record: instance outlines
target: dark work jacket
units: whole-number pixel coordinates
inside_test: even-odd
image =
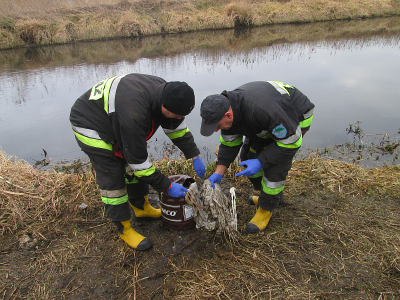
[[[232,144],[222,142],[218,152],[218,160],[217,164],[228,166],[234,161],[242,145],[242,137],[245,136],[254,145],[262,145],[261,149],[256,149],[258,157],[264,168],[267,168],[274,164],[278,164],[288,159],[297,151],[298,147],[283,147],[279,142],[283,142],[291,139],[301,145],[301,141],[297,137],[301,138],[301,131],[305,132],[309,128],[300,128],[300,122],[304,120],[304,114],[313,111],[314,105],[305,95],[295,88],[281,83],[282,88],[274,82],[257,81],[245,84],[232,91],[225,91],[221,93],[229,99],[233,112],[233,122],[232,127],[228,130],[221,130],[222,141],[228,137],[239,142]]]
[[[81,96],[75,103],[71,109],[70,120],[73,126],[95,130],[103,141],[114,145],[115,150],[121,153],[136,175],[140,173],[139,179],[148,183],[158,191],[163,191],[169,188],[171,181],[158,170],[152,167],[147,150],[147,140],[151,138],[160,126],[165,130],[173,130],[185,124],[185,119],[170,119],[163,116],[161,109],[162,104],[161,97],[166,81],[159,77],[141,74],[127,74],[119,80],[116,90],[112,91],[114,86],[110,87],[109,104],[109,108],[106,112],[104,95],[98,99],[88,99],[96,96],[95,88],[102,85],[107,80],[115,80],[111,78],[101,82]],[[183,152],[186,158],[197,156],[200,152],[195,143],[191,132],[187,130],[183,136],[172,139],[173,143]],[[111,106],[112,92],[115,96],[115,104],[113,109]],[[97,151],[97,148],[89,147],[86,151]],[[114,155],[114,151],[108,151],[105,155]]]

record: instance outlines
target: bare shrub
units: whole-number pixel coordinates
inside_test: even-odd
[[[141,35],[143,34],[142,29],[142,25],[140,21],[140,16],[134,12],[132,11],[126,11],[121,17],[117,25],[117,28],[120,33],[124,36],[136,36]]]
[[[234,25],[236,27],[244,27],[251,26],[253,23],[253,13],[251,9],[251,7],[248,3],[238,2],[234,2],[227,5],[225,11],[226,9],[226,14],[231,18],[233,19]]]
[[[41,44],[49,39],[49,34],[47,31],[46,23],[42,22],[44,21],[39,21],[35,19],[30,19],[17,23],[16,26],[15,26],[21,40],[23,41],[27,44]]]

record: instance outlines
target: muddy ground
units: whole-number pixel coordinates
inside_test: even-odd
[[[162,299],[168,296],[168,289],[175,284],[169,277],[187,260],[209,258],[215,250],[216,245],[224,241],[212,232],[195,229],[187,231],[170,230],[161,219],[136,220],[132,211],[131,224],[136,231],[151,239],[153,247],[144,253],[132,250],[121,240],[115,227],[103,214],[100,206],[97,218],[88,220],[84,210],[77,210],[77,215],[71,221],[71,216],[60,216],[38,234],[28,230],[17,236],[8,236],[1,241],[0,262],[0,276],[2,283],[1,299],[144,299]],[[159,194],[151,189],[149,196],[150,203],[159,209]],[[22,239],[26,233],[30,239],[26,244]],[[227,188],[229,183],[224,184]]]
[[[275,211],[266,230],[259,234],[246,236],[243,229],[255,212],[256,208],[247,204],[246,199],[253,191],[248,183],[237,187],[237,207],[240,236],[239,243],[233,244],[212,232],[197,229],[181,232],[167,229],[160,220],[132,221],[133,228],[152,240],[153,248],[144,252],[133,251],[120,239],[114,226],[104,215],[100,202],[94,215],[79,209],[72,215],[61,215],[46,224],[40,230],[36,227],[2,237],[0,248],[0,299],[6,299],[339,299],[400,299],[400,271],[398,267],[399,252],[386,257],[383,252],[398,248],[400,240],[393,233],[400,229],[399,219],[400,199],[385,199],[341,197],[327,190],[314,190],[294,196],[286,196],[286,204]],[[158,194],[152,191],[148,198],[154,206],[159,206]],[[232,181],[224,180],[223,188],[228,192],[230,187],[236,185]],[[375,231],[386,231],[388,239],[375,236]],[[21,243],[21,238],[26,233],[32,240],[26,244]],[[371,241],[373,246],[357,243],[364,239]],[[387,244],[379,247],[385,239]]]

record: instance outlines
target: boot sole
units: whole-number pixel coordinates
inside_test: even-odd
[[[129,247],[135,250],[141,251],[145,251],[151,248],[152,246],[152,244],[149,238],[145,238],[145,239],[141,241],[137,247],[138,248]]]
[[[255,225],[251,223],[248,223],[245,230],[247,234],[255,234],[260,232],[260,229]]]

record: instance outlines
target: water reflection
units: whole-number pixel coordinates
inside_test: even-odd
[[[167,80],[185,80],[194,88],[197,100],[196,109],[189,115],[188,123],[200,148],[205,147],[203,155],[209,154],[211,161],[215,156],[212,152],[220,139],[216,133],[210,138],[204,138],[198,133],[200,124],[199,109],[201,100],[208,95],[232,89],[246,82],[256,80],[279,80],[295,86],[305,93],[316,105],[315,122],[305,141],[305,146],[320,147],[330,146],[347,139],[345,129],[349,124],[361,120],[364,131],[370,133],[386,133],[395,136],[398,130],[397,124],[399,107],[398,95],[392,87],[398,85],[396,63],[399,59],[400,18],[389,18],[359,21],[329,22],[313,24],[272,26],[240,31],[226,30],[119,40],[4,51],[0,52],[0,146],[8,153],[30,161],[41,158],[44,148],[53,159],[73,159],[82,156],[75,142],[68,120],[69,110],[76,98],[98,81],[116,74],[137,72],[157,75]],[[164,146],[165,135],[159,131],[150,143],[154,155]]]

